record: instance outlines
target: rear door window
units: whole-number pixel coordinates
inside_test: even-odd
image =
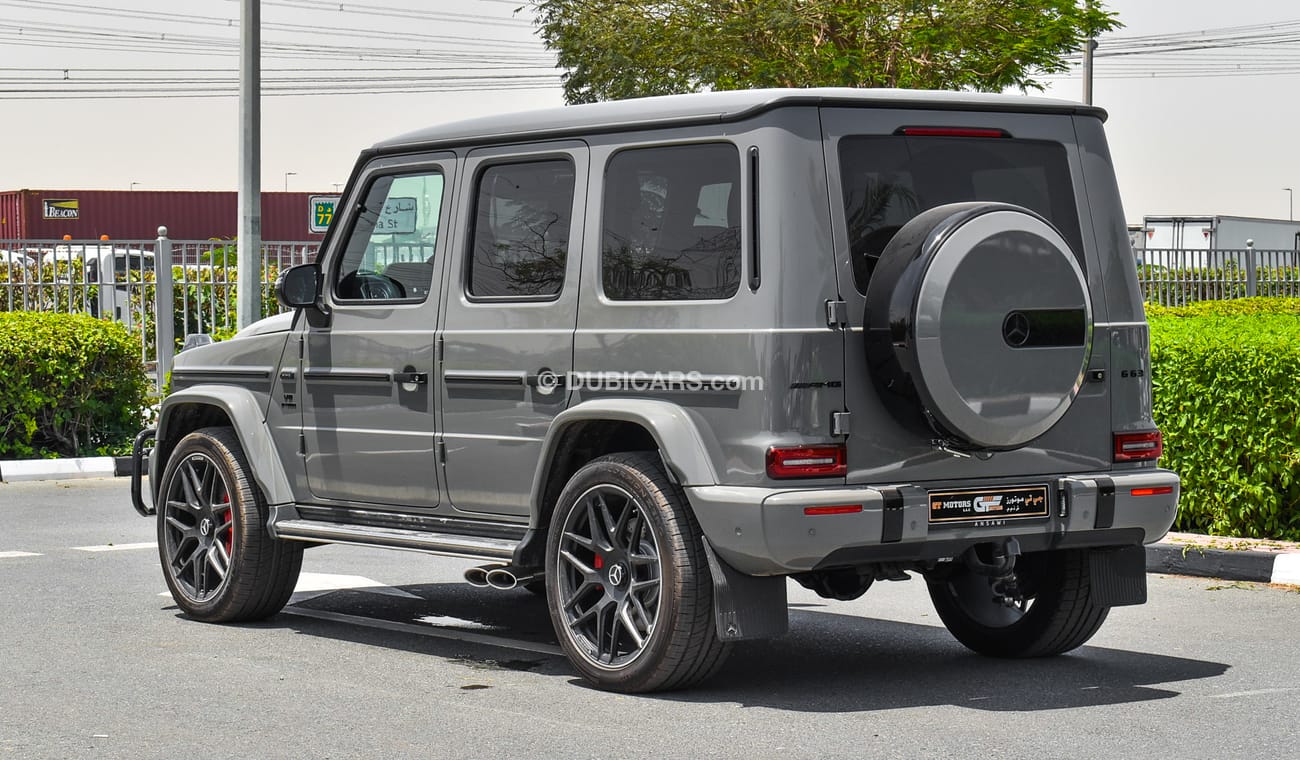
[[[1071,246],[1081,267],[1085,266],[1078,218],[1065,147],[1059,143],[1001,138],[884,135],[847,137],[839,142],[841,180],[854,277],[858,292],[865,293],[872,271],[894,234],[918,213],[940,205],[970,201],[1005,202],[1033,210],[1052,222]]]
[[[520,300],[542,300],[556,298],[563,285],[572,216],[576,171],[569,160],[548,160],[536,162],[503,164],[486,168],[479,179],[473,241],[473,257],[468,274],[467,289],[470,297]]]

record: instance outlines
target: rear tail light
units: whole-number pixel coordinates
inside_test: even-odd
[[[766,468],[768,476],[774,479],[824,477],[841,477],[847,474],[846,447],[842,444],[828,445],[784,447],[770,447],[766,455]]]
[[[1162,455],[1163,449],[1162,434],[1159,430],[1134,433],[1116,433],[1113,437],[1114,444],[1113,460],[1117,462],[1154,461]]]

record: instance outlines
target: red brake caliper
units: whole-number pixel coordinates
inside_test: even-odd
[[[224,538],[224,542],[228,557],[233,553],[233,510],[227,509],[221,515],[223,523],[229,523]],[[222,501],[227,504],[230,504],[230,497],[227,493]]]
[[[599,570],[603,568],[604,562],[602,555],[597,553],[594,557],[594,569]],[[597,585],[596,587],[597,591],[603,592],[603,585]]]

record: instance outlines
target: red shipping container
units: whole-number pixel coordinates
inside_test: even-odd
[[[77,240],[100,239],[104,234],[113,240],[143,240],[156,238],[159,225],[167,227],[169,237],[176,240],[234,239],[238,225],[238,194],[232,191],[17,190],[0,192],[0,240],[56,240],[68,235]],[[262,240],[267,241],[319,241],[323,234],[309,232],[311,217],[310,196],[329,193],[282,192],[263,192],[262,197]]]

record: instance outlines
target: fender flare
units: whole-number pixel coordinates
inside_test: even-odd
[[[253,476],[269,505],[294,503],[293,492],[264,418],[263,409],[252,392],[243,388],[229,385],[201,384],[171,393],[163,401],[159,415],[157,439],[174,445],[176,436],[169,429],[175,422],[174,412],[183,405],[196,405],[213,407],[223,412],[230,422],[252,468]],[[156,461],[151,468],[151,488],[156,499],[166,462]]]
[[[671,477],[683,486],[714,485],[718,480],[708,448],[696,424],[687,411],[676,404],[662,400],[613,398],[586,401],[569,408],[555,417],[548,429],[533,481],[531,500],[532,508],[532,527],[537,528],[551,464],[564,433],[573,423],[598,420],[636,423],[647,430],[655,442]]]

